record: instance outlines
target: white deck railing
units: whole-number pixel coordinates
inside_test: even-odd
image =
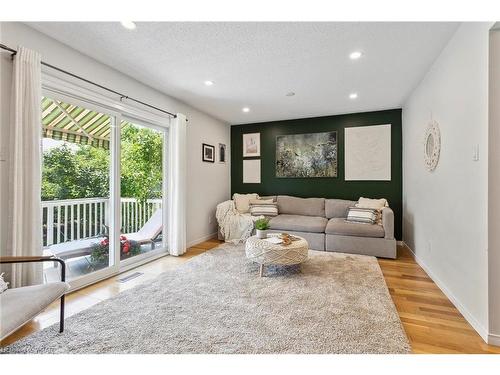
[[[84,199],[75,199],[46,201],[42,201],[42,225],[43,245],[48,246],[54,244],[86,238],[99,235],[105,230],[105,225],[109,225],[109,198],[86,198]],[[149,199],[145,202],[140,202],[133,198],[121,198],[121,227],[122,233],[130,233],[138,231],[158,208],[162,206],[162,199]]]

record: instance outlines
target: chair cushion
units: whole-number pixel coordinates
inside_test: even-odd
[[[4,273],[1,273],[0,276],[0,294],[7,290],[8,289],[8,285],[9,283],[4,281],[3,277]]]
[[[280,214],[270,220],[270,229],[275,230],[293,231],[297,231],[315,233],[324,233],[328,221],[326,218],[322,217],[305,216],[297,215]]]
[[[0,295],[0,324],[0,338],[3,339],[26,323],[57,299],[63,295],[69,288],[68,284],[64,282],[54,282],[45,284],[9,289]]]
[[[325,216],[328,218],[346,218],[348,213],[349,208],[354,206],[358,202],[356,201],[345,200],[339,199],[325,199]]]
[[[280,214],[299,215],[309,216],[324,217],[325,215],[325,198],[301,198],[289,196],[283,196],[281,195],[277,197],[278,211]]]
[[[342,218],[333,218],[328,221],[325,232],[327,234],[336,235],[353,236],[364,237],[383,238],[385,234],[383,226],[376,224],[367,224],[359,223],[347,222]]]

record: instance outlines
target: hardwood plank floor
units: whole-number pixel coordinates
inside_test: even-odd
[[[386,283],[412,347],[413,353],[500,353],[500,347],[491,346],[487,345],[433,281],[416,262],[412,254],[407,248],[398,246],[398,256],[396,260],[378,259],[379,264],[384,275]]]
[[[425,272],[415,261],[408,249],[399,246],[397,260],[378,259],[379,263],[391,295],[411,344],[414,353],[500,353],[500,347],[487,345]],[[164,257],[70,294],[67,296],[66,313],[67,317],[75,314],[119,293],[156,277],[161,273],[173,269],[191,258],[220,245],[220,241],[212,239],[189,248],[186,254],[180,257]],[[14,342],[25,336],[58,322],[58,302],[55,302],[24,327],[2,341],[0,345],[4,346]],[[116,280],[138,271],[144,274],[125,283],[121,283]]]

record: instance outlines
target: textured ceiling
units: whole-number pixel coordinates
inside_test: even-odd
[[[69,23],[45,22],[41,23],[29,23],[30,26],[140,81],[218,118],[234,124],[385,109],[399,107],[426,72],[457,28],[458,23],[185,23],[137,23],[137,30],[128,31],[118,23]],[[363,58],[351,62],[348,54],[355,50],[363,51]],[[350,92],[357,92],[359,96],[355,101],[348,98]],[[204,85],[206,79],[216,83],[209,87]],[[250,106],[250,112],[242,113],[243,106]],[[291,91],[297,94],[291,97],[285,95]]]

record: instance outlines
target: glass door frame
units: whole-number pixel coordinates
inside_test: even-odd
[[[113,252],[114,265],[81,276],[69,281],[71,291],[87,286],[163,256],[168,255],[168,225],[169,215],[168,198],[170,194],[168,187],[169,160],[168,156],[169,148],[169,132],[170,118],[165,116],[125,104],[120,100],[100,94],[94,91],[46,72],[42,72],[42,96],[60,100],[109,115],[111,119],[110,146],[110,237],[110,253]],[[125,119],[163,132],[163,161],[162,204],[164,208],[163,213],[163,241],[161,247],[145,254],[124,261],[120,261],[120,240],[121,194],[120,190],[121,176],[121,140],[121,122]]]
[[[119,173],[119,162],[116,158],[120,151],[118,142],[116,125],[120,120],[121,115],[103,106],[98,105],[53,91],[43,89],[42,95],[51,99],[57,100],[107,115],[110,117],[110,151],[109,155],[110,159],[109,178],[109,226],[110,230],[109,237],[109,259],[112,264],[106,267],[69,280],[70,290],[75,290],[103,279],[113,276],[119,272],[119,253],[117,250],[117,241],[119,238],[116,234],[116,228],[119,224],[116,213],[116,207],[120,205],[120,197],[119,184],[116,184],[116,173]],[[42,144],[40,146],[42,153]]]

